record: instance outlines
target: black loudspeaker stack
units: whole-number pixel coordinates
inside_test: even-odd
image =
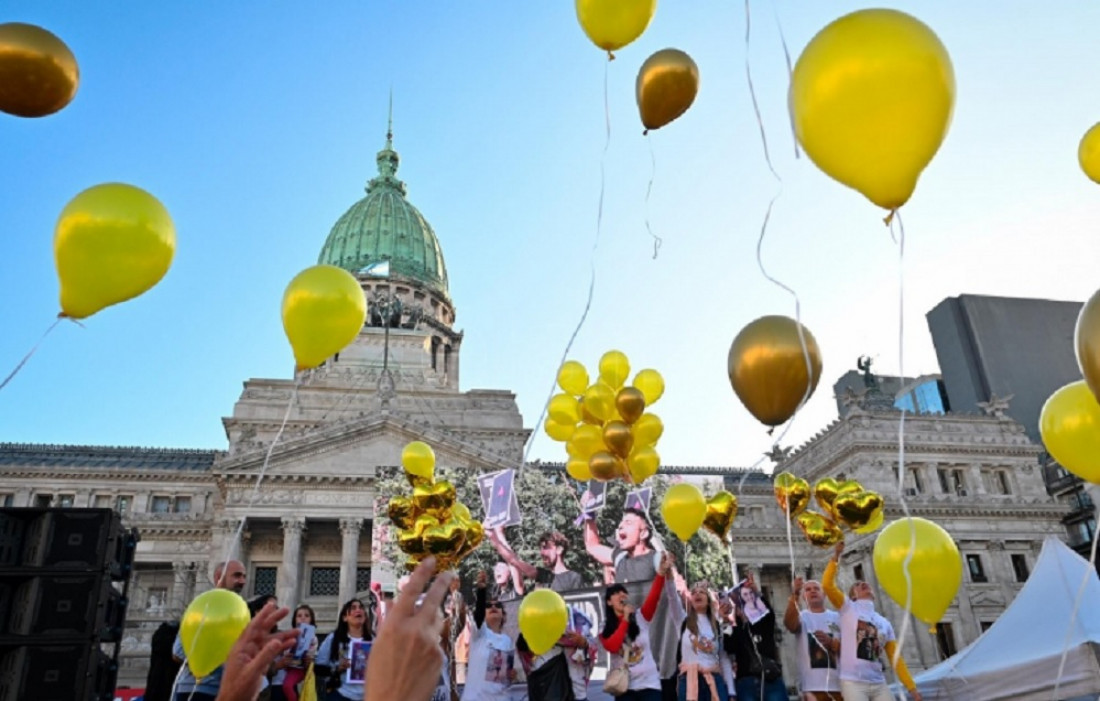
[[[112,701],[117,676],[119,650],[123,634],[128,590],[138,536],[136,530],[124,530],[119,514],[111,509],[35,508],[0,508],[0,701]]]

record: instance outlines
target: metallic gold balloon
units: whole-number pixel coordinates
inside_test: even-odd
[[[403,449],[401,457],[401,462],[407,478],[414,488],[418,486],[429,485],[434,481],[435,455],[430,445],[420,441],[414,441],[407,444]]]
[[[643,415],[646,405],[645,399],[643,394],[640,390],[633,387],[624,387],[618,391],[616,395],[615,404],[617,410],[623,422],[627,424],[633,424]]]
[[[438,525],[439,521],[433,516],[426,514],[421,514],[414,522],[412,527],[398,532],[397,544],[400,550],[408,555],[415,557],[423,556],[426,552],[423,536],[428,529]]]
[[[811,494],[810,486],[806,480],[796,476],[789,472],[782,472],[775,476],[773,483],[774,493],[779,507],[788,517],[792,518],[802,512],[808,504]]]
[[[822,548],[831,547],[843,539],[843,533],[835,523],[821,514],[810,511],[805,511],[796,517],[797,523],[811,545]]]
[[[76,195],[63,209],[55,226],[54,253],[56,268],[60,283],[60,302],[62,315],[74,319],[86,318],[107,307],[136,297],[155,286],[168,271],[174,256],[176,237],[173,221],[163,204],[147,192],[134,186],[120,183],[109,183],[93,186]],[[286,321],[286,303],[284,299],[284,326]],[[362,290],[355,284],[361,298]]]
[[[818,504],[826,515],[835,520],[835,514],[833,510],[833,504],[838,493],[839,483],[833,478],[822,478],[814,485],[813,490],[814,496]]]
[[[450,515],[451,509],[455,502],[456,492],[454,485],[448,481],[440,481],[433,484],[414,487],[412,501],[416,509],[421,513],[429,514],[441,521],[446,520]]]
[[[455,563],[459,562],[473,552],[482,542],[484,535],[484,528],[482,523],[475,521],[463,522],[464,536],[464,540],[462,545],[454,556]]]
[[[853,530],[863,529],[873,522],[877,517],[881,524],[881,515],[884,509],[884,500],[880,494],[870,491],[863,491],[859,492],[849,492],[839,494],[834,502],[834,509],[840,522]]]
[[[661,128],[684,114],[694,101],[699,88],[699,74],[698,67],[688,54],[677,49],[667,48],[652,54],[641,66],[636,81],[636,98],[642,123],[647,131]]]
[[[1055,391],[1044,404],[1040,416],[1040,431],[1044,446],[1062,467],[1091,483],[1100,484],[1100,404],[1084,380],[1068,384]]]
[[[657,370],[651,369],[643,369],[636,374],[632,384],[636,388],[642,392],[646,406],[651,406],[655,403],[662,397],[665,390],[665,384],[662,376]]]
[[[627,459],[627,464],[630,481],[636,484],[641,484],[657,473],[660,462],[660,456],[652,446],[635,447]]]
[[[635,422],[631,428],[634,438],[634,444],[637,446],[654,446],[663,434],[664,427],[661,419],[656,414],[646,413]]]
[[[301,272],[290,282],[284,294],[282,304],[282,318],[285,333],[293,350],[298,370],[317,367],[351,343],[362,330],[366,318],[367,304],[363,289],[351,273],[334,265],[315,265]]]
[[[403,496],[396,496],[391,498],[388,504],[388,516],[392,523],[399,529],[408,529],[413,523],[417,514],[415,506],[410,498]]]
[[[1083,306],[1076,321],[1075,336],[1076,355],[1084,379],[1095,396],[1100,400],[1100,291],[1096,291]]]
[[[860,534],[870,534],[880,529],[884,523],[885,515],[884,509],[879,509],[873,513],[871,520],[863,527],[853,529],[854,532]]]
[[[806,354],[800,341],[797,321],[784,316],[764,316],[752,322],[742,329],[732,343],[728,357],[728,374],[733,389],[740,400],[753,416],[766,425],[774,427],[782,424],[791,418],[804,399],[811,396],[820,378],[822,366],[820,351],[816,341],[808,329],[802,327],[806,345]],[[812,373],[807,372],[807,353]]]
[[[471,513],[465,504],[456,500],[452,508],[452,517],[464,522],[468,522],[473,520]]]
[[[425,549],[428,554],[440,556],[457,554],[461,548],[465,540],[466,531],[463,525],[453,518],[437,525],[424,530],[423,541]]]
[[[657,0],[576,0],[575,5],[578,21],[587,36],[596,46],[609,52],[619,49],[634,41],[645,31],[656,10]]]
[[[620,477],[620,460],[610,453],[601,451],[594,454],[589,460],[589,469],[592,477],[600,481],[606,481]]]
[[[706,503],[706,514],[702,526],[726,543],[729,533],[738,510],[738,502],[736,496],[727,491],[722,490],[710,497]]]
[[[605,353],[599,361],[599,375],[600,381],[614,391],[622,387],[630,371],[629,360],[625,354],[617,350],[612,350]]]
[[[51,32],[37,26],[15,22],[0,24],[0,111],[22,117],[40,117],[55,113],[69,104],[76,94],[79,83],[79,69],[74,56],[66,44]]]
[[[584,393],[589,384],[589,378],[588,373],[584,365],[577,361],[570,360],[565,362],[559,370],[557,378],[558,385],[566,394],[578,396]]]
[[[621,458],[625,458],[629,455],[634,444],[634,438],[629,427],[626,423],[618,421],[610,421],[603,427],[603,443],[606,445],[609,452]]]

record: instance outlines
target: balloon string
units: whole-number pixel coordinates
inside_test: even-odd
[[[782,180],[773,166],[771,159],[764,125],[753,83],[750,63],[751,35],[751,21],[750,0],[745,0],[744,6],[745,10],[745,71],[750,95],[762,143],[764,156],[769,169],[778,182]]]
[[[47,329],[31,349],[5,378],[0,384],[1,391],[16,375],[36,352],[41,344],[45,339],[66,317],[59,316]]]
[[[651,158],[651,175],[647,186],[644,205],[645,219],[645,224],[647,231],[653,239],[653,260],[657,259],[659,249],[663,243],[662,238],[654,234],[650,224],[649,207],[651,193],[656,174],[656,162],[652,139],[647,136],[646,140],[649,147],[649,151]]]
[[[611,139],[611,129],[608,82],[610,60],[605,65],[604,78],[605,143],[600,162],[600,188],[598,202],[596,230],[590,256],[590,277],[586,301],[581,315],[566,345],[554,374],[550,389],[539,416],[525,446],[520,469],[526,465],[536,438],[547,414],[550,401],[556,393],[557,379],[557,369],[564,364],[575,341],[588,316],[592,304],[596,279],[596,262],[595,258],[601,235],[606,184],[605,167]]]
[[[1094,532],[1089,563],[1078,589],[1064,643],[1055,684],[1053,699],[1057,701],[1060,684],[1065,668],[1073,632],[1077,625],[1077,617],[1084,594],[1088,583],[1096,574],[1097,547],[1100,542],[1100,532]]]
[[[790,511],[790,497],[789,491],[785,493],[786,513],[786,531],[790,562],[791,572],[791,582],[795,579],[796,573],[796,569],[793,545],[791,522],[793,517]]]
[[[793,72],[791,56],[785,37],[785,35],[776,4],[773,1],[772,6],[774,17],[785,59],[788,76],[788,82],[790,82]],[[799,159],[801,155],[792,112],[788,108],[788,121],[791,132],[795,158]]]
[[[266,453],[261,469],[250,496],[244,515],[241,519],[233,539],[226,549],[226,556],[222,569],[223,575],[233,557],[235,550],[240,543],[247,518],[252,509],[257,498],[260,486],[265,476],[274,449],[282,435],[288,422],[291,411],[297,399],[298,391],[302,381],[300,376],[295,382],[282,422]]]

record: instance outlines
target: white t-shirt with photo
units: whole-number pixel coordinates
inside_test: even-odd
[[[803,609],[800,613],[801,631],[798,637],[798,659],[801,687],[805,691],[840,691],[839,672],[835,665],[836,659],[824,650],[813,635],[817,630],[839,639],[840,635],[840,621],[838,613],[834,611],[813,612]]]
[[[509,701],[510,672],[514,666],[515,649],[512,641],[505,633],[495,633],[484,623],[479,627],[472,629],[466,683],[462,696],[462,701]]]
[[[874,684],[886,682],[884,666],[887,660],[884,644],[895,640],[895,634],[890,622],[874,610],[874,602],[870,600],[861,600],[853,601],[847,598],[839,613],[841,635],[840,678],[844,680],[865,682]]]
[[[639,613],[635,616],[639,631],[639,636],[633,640],[625,639],[618,655],[612,655],[611,667],[622,666],[624,661],[629,670],[629,683],[628,690],[653,689],[661,690],[661,680],[650,642],[650,623]]]
[[[720,642],[717,638],[710,621],[704,616],[697,616],[698,636],[694,635],[685,624],[681,637],[681,661],[685,664],[697,664],[701,670],[721,670],[719,658]]]
[[[364,694],[365,684],[349,684],[344,681],[347,675],[346,671],[340,674],[341,684],[337,690],[340,696],[351,701],[362,701]],[[331,657],[334,634],[329,634],[322,643],[317,653],[317,664],[328,665],[331,658],[334,671],[340,660],[339,655]],[[343,658],[350,660],[350,654],[351,644],[357,642],[363,642],[362,638],[351,637],[348,644],[349,650],[348,655]]]

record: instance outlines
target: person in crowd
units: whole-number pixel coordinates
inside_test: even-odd
[[[565,536],[561,532],[551,531],[543,534],[539,540],[539,552],[543,567],[537,567],[520,559],[508,543],[502,526],[489,531],[490,541],[502,559],[515,571],[524,577],[558,592],[568,591],[582,588],[584,584],[583,578],[579,573],[568,568],[565,563],[565,557],[569,544]]]
[[[787,701],[788,697],[782,674],[775,634],[776,621],[766,598],[761,595],[751,574],[739,587],[752,589],[754,596],[745,598],[736,588],[731,597],[734,606],[729,621],[732,625],[731,634],[725,642],[726,650],[735,657],[735,689],[737,698],[767,701]],[[745,609],[745,600],[757,603],[765,609],[766,613],[752,621]]]
[[[690,607],[681,628],[680,655],[680,673],[678,685],[678,701],[728,701],[729,694],[723,677],[720,656],[722,649],[721,631],[707,583],[698,583],[691,590]]]
[[[583,531],[586,550],[592,558],[603,565],[613,567],[616,584],[651,580],[655,575],[661,558],[652,541],[652,529],[644,512],[634,509],[624,509],[619,525],[615,531],[615,546],[602,543],[596,528],[596,520],[594,514],[585,519]]]
[[[181,664],[173,657],[173,643],[179,631],[180,625],[179,621],[169,621],[161,624],[153,634],[151,640],[150,664],[143,700],[148,701],[170,701],[173,684]]]
[[[183,664],[176,686],[176,701],[215,701],[220,686],[223,670],[222,665],[200,680],[196,680],[189,667]],[[232,591],[239,595],[244,589],[247,579],[246,570],[241,562],[232,559],[218,565],[215,570],[213,579],[215,587]],[[186,658],[181,640],[178,633],[173,645],[173,660],[182,665]]]
[[[847,598],[836,585],[838,561],[845,547],[842,541],[837,544],[823,577],[823,588],[830,601],[839,610],[840,644],[839,672],[841,692],[845,701],[889,701],[893,698],[884,674],[884,663],[891,661],[898,678],[916,701],[922,700],[903,658],[897,650],[895,635],[891,623],[874,610],[875,596],[872,588],[866,581],[858,581],[850,588]]]
[[[315,634],[316,629],[315,614],[310,606],[302,604],[295,609],[292,621],[294,627],[300,631],[300,635],[309,635],[309,640],[299,639],[299,645],[275,661],[276,673],[272,680],[272,699],[276,701],[280,698],[286,701],[298,701],[298,686],[305,678],[307,669],[316,656],[318,649],[318,640]]]
[[[569,620],[566,631],[560,641],[565,653],[575,701],[588,701],[587,686],[597,658],[596,639],[594,633],[594,622],[577,606],[568,606]]]
[[[437,685],[443,666],[440,644],[443,622],[439,607],[453,578],[453,573],[443,573],[433,581],[419,606],[417,595],[423,591],[435,572],[436,560],[428,557],[419,565],[402,590],[403,596],[396,601],[377,638],[378,648],[372,652],[368,664],[365,701],[428,701]],[[224,677],[216,701],[255,701],[267,670],[274,660],[296,643],[297,629],[276,633],[270,631],[290,610],[267,605],[252,621],[232,648],[225,665]]]
[[[605,625],[600,638],[600,643],[611,655],[611,668],[624,667],[628,670],[629,678],[628,690],[618,698],[624,701],[661,701],[662,695],[661,675],[650,642],[650,627],[664,590],[666,577],[672,564],[671,558],[666,552],[661,558],[648,594],[640,610],[641,616],[636,616],[634,606],[630,604],[628,590],[621,584],[614,584],[608,587],[605,593]]]
[[[521,632],[516,641],[516,648],[526,676],[528,699],[532,701],[576,701],[563,646],[559,643],[554,645],[549,651],[536,655],[529,647],[524,636]]]
[[[367,609],[359,599],[351,599],[342,606],[336,630],[325,638],[318,650],[315,662],[315,674],[318,679],[324,679],[325,701],[362,701],[365,684],[345,683],[343,677],[353,662],[352,651],[354,644],[372,640],[371,625],[367,615]]]
[[[503,602],[514,600],[522,597],[525,591],[522,580],[522,576],[508,563],[502,561],[495,564],[493,570],[493,586],[490,599]]]
[[[457,576],[452,580],[448,594],[444,600],[443,612],[445,619],[445,629],[447,636],[444,646],[446,657],[450,697],[454,701],[458,701],[460,697],[458,682],[458,665],[456,661],[456,653],[459,647],[458,642],[460,638],[466,630],[468,611],[466,601],[461,592],[461,580]]]
[[[515,676],[514,664],[515,648],[511,639],[503,630],[505,615],[503,603],[498,600],[490,600],[487,594],[488,576],[484,570],[478,574],[475,586],[475,606],[468,665],[462,701],[509,701],[509,688]]]
[[[803,693],[803,701],[841,701],[840,682],[837,665],[840,649],[840,638],[839,617],[836,612],[826,609],[824,591],[820,583],[814,580],[804,581],[797,576],[792,583],[792,591],[784,616],[784,627],[794,635],[799,667],[800,687]],[[800,609],[799,600],[805,600],[806,609]]]

